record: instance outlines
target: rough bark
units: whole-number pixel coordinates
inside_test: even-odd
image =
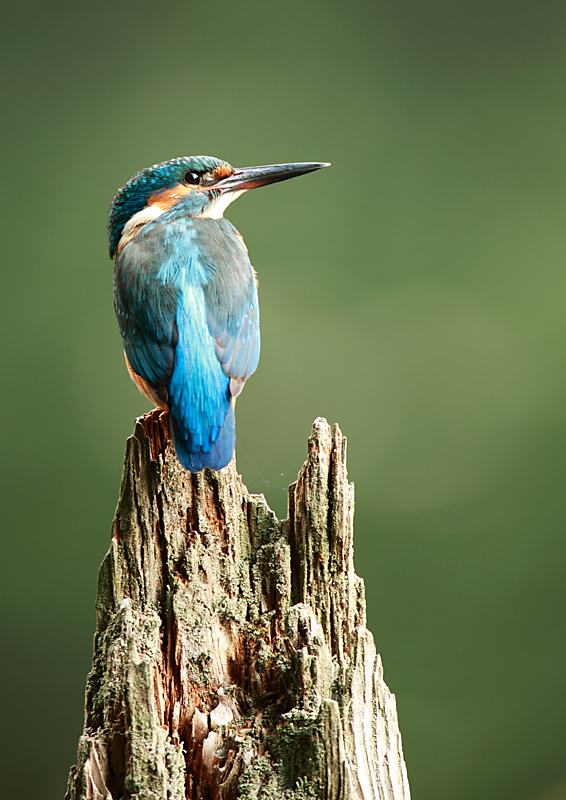
[[[295,484],[289,487],[289,518],[279,522],[261,495],[249,495],[233,463],[219,472],[188,473],[178,463],[167,434],[165,412],[155,411],[139,419],[128,445],[110,549],[100,569],[93,667],[87,682],[84,730],[79,742],[78,765],[71,769],[66,800],[232,800],[308,800],[410,800],[394,697],[387,688],[371,633],[366,628],[364,585],[353,569],[353,486],[347,480],[345,458],[346,442],[337,425],[333,433],[325,420],[316,419],[308,445],[308,456]]]

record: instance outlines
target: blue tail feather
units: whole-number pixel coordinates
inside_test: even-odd
[[[174,414],[170,414],[170,429],[179,462],[187,469],[192,472],[197,472],[207,467],[214,470],[219,470],[226,466],[233,458],[235,446],[235,423],[234,402],[230,401],[229,409],[223,425],[220,429],[218,437],[211,445],[209,449],[205,450],[195,443],[189,430],[176,419]]]

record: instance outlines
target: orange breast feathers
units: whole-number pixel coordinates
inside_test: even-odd
[[[152,402],[156,404],[159,408],[168,409],[167,404],[155,396],[150,386],[143,378],[133,371],[127,357],[126,353],[124,351],[124,356],[129,374],[132,380],[136,385],[140,392],[148,398]]]

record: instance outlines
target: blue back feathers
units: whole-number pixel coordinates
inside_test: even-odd
[[[221,469],[232,459],[235,445],[234,400],[245,380],[257,367],[260,349],[258,298],[254,273],[240,235],[227,220],[199,216],[210,203],[209,193],[197,190],[184,195],[174,206],[143,226],[116,256],[114,280],[115,308],[127,358],[133,371],[150,386],[155,397],[163,399],[170,411],[170,426],[179,460],[188,470]],[[110,209],[109,226],[110,255],[116,254],[123,227],[133,215],[143,209],[152,193],[176,185],[187,170],[211,170],[224,163],[209,156],[174,160],[139,172],[117,194]]]

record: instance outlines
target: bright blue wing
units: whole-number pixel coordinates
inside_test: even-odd
[[[152,386],[163,386],[173,373],[174,353],[177,341],[176,314],[179,290],[174,285],[158,284],[155,278],[157,269],[162,262],[165,251],[162,241],[155,237],[144,237],[144,241],[134,239],[117,257],[114,275],[114,302],[119,328],[128,360],[133,370]]]
[[[198,248],[202,265],[213,276],[204,288],[206,298],[208,327],[215,340],[216,354],[225,374],[234,380],[232,387],[233,394],[239,393],[245,381],[257,368],[260,352],[259,307],[255,275],[250,263],[247,250],[239,233],[227,220],[195,219],[195,243]],[[234,392],[234,382],[239,390]]]
[[[117,256],[115,276],[115,306],[127,356],[133,370],[159,391],[165,391],[172,418],[172,429],[179,458],[193,472],[206,466],[219,469],[232,459],[235,438],[232,396],[238,394],[245,380],[256,368],[259,357],[259,322],[257,292],[254,276],[243,242],[233,227],[225,220],[177,217],[170,213],[147,225]]]

